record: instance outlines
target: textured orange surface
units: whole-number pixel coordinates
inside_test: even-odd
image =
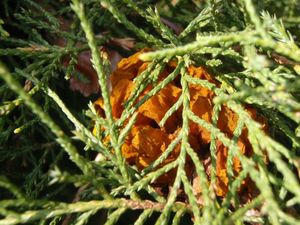
[[[122,152],[128,163],[132,165],[136,165],[139,170],[143,169],[158,158],[164,151],[180,130],[182,122],[181,109],[174,113],[167,121],[163,127],[159,127],[159,123],[165,114],[181,95],[181,87],[175,79],[155,95],[138,108],[138,118],[126,139],[122,147]],[[134,87],[134,78],[147,68],[148,63],[145,63],[139,60],[139,55],[143,52],[149,50],[145,49],[127,58],[122,59],[119,63],[116,70],[111,74],[111,82],[112,86],[111,97],[112,111],[115,119],[120,118],[124,108],[123,104],[129,97]],[[212,119],[213,101],[214,93],[210,90],[199,85],[189,84],[190,98],[190,109],[199,117],[207,122],[211,123]],[[190,122],[190,135],[189,140],[191,145],[198,155],[201,160],[209,155],[210,133],[204,128],[193,122]],[[216,195],[224,197],[228,191],[228,180],[226,168],[226,162],[228,153],[228,149],[217,139],[217,174]],[[238,115],[225,106],[222,107],[217,124],[218,128],[231,139],[238,122]],[[196,78],[204,79],[217,85],[219,83],[202,67],[190,66],[187,70],[188,74]],[[238,140],[238,145],[242,153],[248,157],[252,155],[252,149],[247,137],[247,130],[244,128],[241,135]],[[166,184],[171,183],[176,171],[172,171],[160,178],[157,182]],[[159,80],[161,80],[175,68],[176,63],[172,62],[167,65],[164,71],[160,75]],[[163,165],[176,159],[180,151],[180,143],[175,148],[173,152],[163,164]],[[241,171],[241,164],[237,157],[234,157],[233,164],[233,170],[236,175]],[[252,118],[262,121],[264,120],[258,117],[255,110],[248,107],[248,111]],[[103,106],[101,97],[94,103],[100,110]],[[141,95],[137,101],[153,88],[150,84]],[[207,170],[207,176],[210,177],[210,171]],[[192,171],[187,171],[188,174],[192,174]],[[191,170],[191,167],[185,169]]]

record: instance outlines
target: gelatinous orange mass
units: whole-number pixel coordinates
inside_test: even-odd
[[[150,126],[136,126],[133,131],[134,135],[131,143],[132,147],[138,154],[137,166],[141,169],[147,167],[152,162],[165,150],[169,143],[168,134],[160,129],[154,128]]]
[[[163,127],[158,126],[160,122],[169,109],[176,103],[180,96],[182,91],[179,82],[173,81],[167,85],[143,104],[137,109],[138,115],[137,120],[122,146],[122,153],[129,164],[134,165],[140,170],[148,166],[161,155],[180,130],[182,122],[181,108],[171,115]],[[134,80],[140,73],[146,69],[148,64],[139,60],[139,56],[142,52],[149,51],[149,49],[145,49],[127,58],[122,59],[117,66],[117,69],[111,74],[111,84],[112,88],[110,97],[112,108],[112,112],[115,119],[120,118],[124,108],[124,104],[131,94],[135,87]],[[212,122],[213,102],[214,92],[204,87],[197,85],[189,84],[190,98],[190,108],[193,113],[202,119],[210,123]],[[216,195],[224,197],[228,191],[228,181],[226,165],[228,154],[228,150],[218,139],[216,143],[217,160],[216,170],[217,174]],[[198,155],[200,159],[204,159],[205,155],[209,154],[209,147],[211,140],[211,135],[209,131],[193,122],[190,122],[190,131],[189,142]],[[217,123],[217,127],[231,139],[239,119],[237,114],[225,106],[222,106]],[[202,67],[196,67],[192,65],[187,69],[188,74],[194,77],[206,80],[218,86],[218,82]],[[252,156],[252,149],[247,137],[247,130],[244,128],[241,135],[238,140],[238,145],[242,154],[248,156]],[[235,155],[233,158],[233,171],[236,176],[242,169],[240,161]],[[168,184],[171,183],[174,176],[174,170],[159,179],[159,182]],[[176,62],[170,62],[160,76],[159,81],[176,67]],[[172,153],[163,164],[175,160],[180,150],[180,144],[178,144]],[[100,115],[104,117],[103,110],[103,102],[101,98],[94,103]],[[254,109],[247,107],[247,109],[252,118],[264,123],[263,119],[257,116]],[[146,95],[153,88],[150,84],[139,97],[136,102]],[[207,177],[211,173],[207,170]],[[192,170],[191,166],[185,169]],[[191,171],[187,171],[187,174],[191,174]]]
[[[158,124],[162,119],[166,113],[170,108],[173,104],[175,104],[181,94],[181,89],[173,85],[169,84],[166,87],[161,90],[142,105],[141,106],[137,111],[146,117],[147,117],[153,120]],[[176,114],[174,114],[170,116],[165,125],[166,130],[169,132],[175,131],[177,127],[178,123],[177,119]]]

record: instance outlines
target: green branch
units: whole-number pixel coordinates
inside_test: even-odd
[[[93,173],[91,165],[89,161],[85,159],[80,155],[68,136],[62,130],[39,105],[33,101],[29,94],[25,92],[18,82],[14,80],[11,74],[6,70],[2,64],[0,64],[0,76],[14,92],[16,92],[26,105],[39,117],[44,124],[48,126],[51,131],[56,135],[58,142],[64,150],[68,153],[71,160],[86,174],[92,175]]]

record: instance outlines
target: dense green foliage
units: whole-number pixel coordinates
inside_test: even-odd
[[[158,0],[75,0],[71,1],[31,0],[0,0],[0,9],[0,205],[0,225],[19,224],[160,224],[255,224],[300,224],[300,185],[299,181],[300,161],[300,28],[300,2],[296,0]],[[147,70],[140,78],[139,89],[144,89],[148,83],[154,82],[155,71],[172,59],[178,61],[177,70],[181,72],[180,81],[183,89],[181,99],[165,116],[169,116],[182,105],[182,116],[181,151],[178,159],[158,169],[154,169],[167,155],[162,155],[153,165],[141,172],[127,165],[121,153],[121,146],[136,118],[136,105],[129,102],[119,120],[113,120],[107,80],[110,72],[108,59],[99,53],[98,48],[103,45],[113,49],[126,57],[144,47],[150,47],[153,51],[142,55],[141,60],[152,61],[153,70]],[[69,88],[69,79],[73,76],[86,82],[76,69],[79,53],[90,49],[93,64],[98,76],[99,84],[104,102],[105,119],[99,117],[91,103],[100,95],[96,94],[87,97]],[[212,161],[211,182],[207,182],[203,164],[190,146],[188,138],[190,120],[211,131],[210,153]],[[215,92],[213,116],[213,124],[208,123],[193,114],[189,108],[189,87],[191,83],[206,87]],[[215,196],[214,191],[216,138],[229,148],[230,155],[228,159],[229,191],[225,198]],[[231,140],[215,125],[222,103],[239,115],[239,122]],[[200,205],[193,193],[192,183],[184,171],[187,156],[194,162],[196,174],[200,177],[204,206]],[[160,195],[151,185],[160,175],[177,166],[177,175],[167,195]],[[185,69],[190,64],[206,66],[221,84],[218,88],[207,81],[188,76]],[[259,191],[258,196],[245,203],[240,203],[238,188],[246,176],[251,177]],[[247,158],[241,154],[236,144],[244,126],[248,128],[248,137],[254,151],[253,157]],[[244,108],[245,103],[251,105],[268,121],[269,133],[262,132],[261,126],[248,115]],[[111,46],[111,39],[135,37],[135,46],[128,50],[117,45]],[[93,125],[105,127],[110,139],[109,144],[91,133]],[[233,155],[238,155],[244,170],[235,179],[231,168]],[[159,83],[150,93],[151,98],[178,74],[174,74]],[[164,22],[165,19],[183,30],[178,36]],[[70,30],[63,29],[61,25],[63,20],[69,21]],[[185,192],[185,200],[180,202],[180,191]],[[57,40],[63,40],[65,45],[57,45]],[[71,63],[62,63],[67,56]],[[134,98],[142,92],[136,90]],[[121,126],[129,118],[127,126]],[[269,162],[265,163],[265,154]]]

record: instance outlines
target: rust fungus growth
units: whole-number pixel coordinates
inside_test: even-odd
[[[134,165],[140,170],[144,169],[159,157],[166,149],[172,140],[174,140],[181,128],[182,122],[182,109],[180,108],[172,115],[168,119],[163,127],[159,127],[159,123],[165,114],[170,108],[179,98],[182,91],[178,78],[167,85],[138,108],[138,115],[137,120],[122,146],[122,153],[129,164]],[[133,80],[136,77],[147,68],[148,63],[144,62],[139,59],[139,54],[149,50],[145,49],[127,58],[122,59],[117,65],[117,69],[111,74],[111,83],[112,89],[110,98],[112,106],[112,112],[115,119],[119,119],[124,109],[124,104],[131,94],[135,84]],[[210,123],[212,122],[213,99],[215,95],[212,91],[207,88],[197,85],[189,84],[190,98],[190,109],[200,118]],[[209,157],[209,147],[211,140],[209,131],[195,123],[190,121],[190,128],[189,141],[192,147],[203,162]],[[217,162],[216,169],[217,181],[215,191],[217,196],[224,197],[228,191],[228,180],[226,166],[226,162],[228,154],[228,150],[218,139],[216,143]],[[228,138],[232,138],[238,121],[238,115],[231,110],[227,106],[222,106],[218,121],[217,126]],[[191,65],[187,70],[188,74],[193,77],[204,79],[218,86],[218,82],[208,73],[204,67],[196,67]],[[242,154],[249,157],[254,153],[247,137],[247,129],[244,128],[241,135],[238,140],[238,145]],[[168,184],[172,183],[176,170],[174,170],[156,180],[156,185]],[[175,69],[177,63],[171,62],[165,68],[158,78],[159,81],[163,80],[166,76]],[[178,144],[170,155],[162,164],[164,165],[175,160],[180,151],[180,144]],[[241,164],[238,158],[234,156],[233,161],[233,171],[235,175],[238,175],[242,169]],[[264,119],[258,116],[253,108],[245,107],[252,118],[260,122],[265,127]],[[240,191],[246,192],[248,194],[253,191],[247,189],[254,188],[248,177],[243,183]],[[103,102],[100,97],[94,104],[102,117]],[[187,174],[191,176],[194,174],[193,169],[188,160],[186,167]],[[141,98],[154,87],[149,84],[137,100],[138,102]],[[210,176],[210,169],[211,165],[204,165],[209,179]],[[196,187],[198,193],[201,193],[200,187]]]

